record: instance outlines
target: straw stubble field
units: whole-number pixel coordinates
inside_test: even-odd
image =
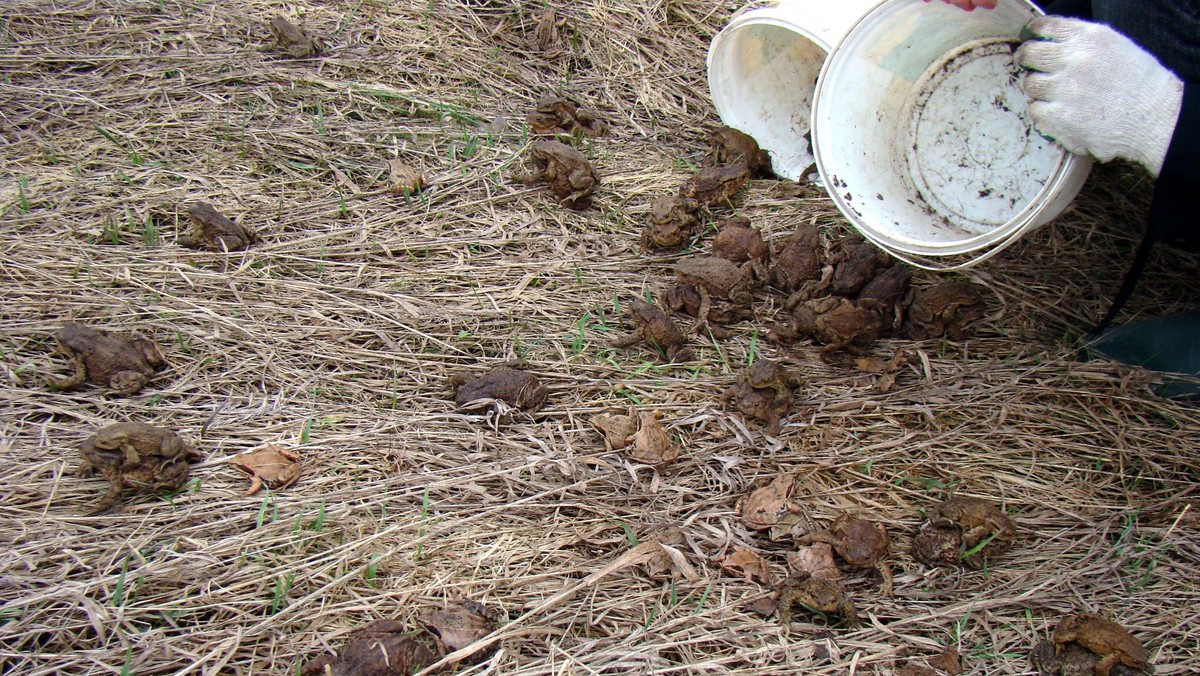
[[[1075,358],[1076,340],[1105,310],[1139,234],[1149,188],[1145,177],[1121,167],[1099,167],[1070,213],[967,275],[988,288],[988,318],[969,342],[885,340],[872,349],[881,358],[906,345],[917,355],[887,392],[846,358],[823,363],[813,345],[780,345],[766,338],[781,299],[759,293],[753,319],[727,340],[691,339],[695,362],[666,369],[652,349],[606,346],[625,326],[613,306],[666,287],[675,255],[642,253],[638,240],[650,200],[673,191],[701,161],[715,120],[704,81],[705,46],[738,5],[697,1],[549,3],[563,20],[545,49],[534,38],[545,4],[458,0],[228,3],[51,0],[9,3],[0,27],[0,92],[4,398],[0,406],[0,575],[0,665],[22,673],[290,673],[307,658],[338,648],[354,629],[379,618],[406,621],[465,597],[502,611],[509,619],[490,638],[497,651],[470,673],[885,673],[956,650],[967,673],[1028,673],[1028,648],[1066,614],[1087,608],[1116,618],[1148,647],[1161,675],[1200,670],[1197,493],[1200,417],[1194,408],[1153,396],[1148,374]],[[887,524],[896,596],[882,597],[873,573],[848,571],[844,581],[865,625],[856,631],[801,615],[788,629],[745,608],[775,589],[722,570],[715,560],[739,546],[759,551],[780,579],[791,544],[747,529],[735,511],[740,496],[785,471],[798,475],[793,501],[814,527],[847,512]],[[179,431],[205,456],[176,496],[128,496],[120,513],[84,517],[106,488],[102,480],[76,478],[80,442],[107,423],[148,422]],[[591,210],[568,212],[542,187],[513,179],[529,141],[522,118],[543,93],[567,92],[602,112],[610,134],[580,143],[604,180]],[[67,369],[50,336],[68,320],[153,337],[169,364],[142,393],[124,398],[93,386],[56,393],[43,380]],[[925,510],[951,493],[995,499],[1017,520],[1022,540],[982,571],[928,568],[913,561],[908,549]],[[718,406],[718,397],[753,355],[781,360],[805,379],[777,440]],[[545,410],[491,416],[456,411],[445,380],[522,358],[550,389]],[[829,242],[847,235],[846,226],[820,190],[759,179],[733,201],[776,245],[800,223],[818,223]],[[607,450],[588,419],[623,406],[658,411],[685,451],[679,463],[655,471]],[[1161,251],[1124,316],[1184,310],[1200,289],[1195,258]],[[190,203],[200,200],[257,229],[263,241],[242,252],[199,252],[176,245]],[[245,498],[246,479],[226,464],[231,455],[269,443],[296,448],[304,470],[293,487]],[[273,51],[266,22],[282,12],[326,41],[322,57],[290,60]],[[396,158],[423,169],[432,187],[413,200],[387,192],[387,161]]]

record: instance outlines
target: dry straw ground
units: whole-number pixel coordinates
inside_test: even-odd
[[[1200,671],[1199,413],[1151,394],[1149,375],[1075,358],[1076,340],[1107,306],[1140,231],[1148,183],[1126,168],[1099,168],[1071,212],[968,276],[990,288],[989,318],[970,342],[915,344],[920,354],[886,394],[847,363],[822,364],[811,346],[782,347],[763,338],[779,301],[761,296],[756,319],[727,341],[694,341],[695,363],[665,370],[650,350],[611,351],[604,344],[622,326],[612,304],[665,287],[673,258],[643,255],[636,240],[649,201],[673,190],[702,158],[715,117],[705,88],[704,50],[738,4],[695,0],[551,2],[564,20],[556,50],[530,46],[543,4],[457,0],[247,1],[9,0],[0,18],[0,171],[3,397],[0,403],[0,666],[23,673],[290,673],[303,658],[337,647],[353,628],[379,618],[403,619],[464,597],[501,608],[512,620],[493,636],[498,652],[471,673],[885,673],[954,648],[970,673],[1027,673],[1027,648],[1066,613],[1085,608],[1112,615],[1148,645],[1161,674]],[[713,560],[738,545],[758,549],[781,575],[788,545],[747,530],[735,514],[737,497],[783,470],[800,474],[797,502],[817,525],[845,510],[885,522],[892,531],[896,598],[881,598],[870,574],[846,580],[866,627],[855,631],[800,621],[785,629],[742,608],[773,591],[720,570]],[[137,496],[117,515],[82,517],[106,486],[75,477],[78,443],[101,426],[126,419],[170,426],[194,441],[206,457],[176,497]],[[520,122],[539,95],[564,90],[602,110],[612,134],[584,144],[605,182],[591,211],[566,213],[544,189],[511,179],[528,140]],[[68,319],[153,336],[170,365],[142,394],[124,399],[91,387],[67,394],[48,390],[42,376],[65,371],[49,336]],[[926,569],[907,554],[922,511],[950,491],[1000,500],[1025,533],[1015,549],[981,572]],[[716,407],[717,398],[752,352],[785,361],[808,379],[777,443]],[[497,420],[457,412],[441,387],[452,372],[475,373],[515,357],[529,360],[551,391],[543,413]],[[657,473],[605,450],[588,416],[621,405],[660,409],[687,449],[680,463]],[[736,204],[777,242],[800,222],[818,222],[831,240],[846,234],[845,224],[817,189],[795,198],[774,181],[755,181]],[[174,244],[188,202],[200,199],[257,228],[264,241],[244,253],[199,253]],[[1200,290],[1196,258],[1161,251],[1123,317],[1186,310]],[[298,447],[305,471],[294,488],[243,498],[246,480],[225,464],[232,454],[270,442]],[[327,42],[321,59],[287,60],[270,50],[267,20],[283,12]],[[410,203],[383,190],[389,158],[423,166],[433,188]],[[660,568],[634,547],[678,527],[682,562]],[[874,348],[883,357],[903,343],[889,340]]]

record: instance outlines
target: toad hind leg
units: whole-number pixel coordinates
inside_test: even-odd
[[[60,391],[67,391],[75,389],[85,382],[87,375],[86,367],[82,355],[75,355],[73,359],[75,369],[73,374],[65,378],[58,378],[51,376],[46,377],[48,384]]]

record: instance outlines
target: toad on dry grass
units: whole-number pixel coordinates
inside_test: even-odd
[[[722,222],[713,240],[711,249],[713,255],[740,264],[750,262],[757,279],[766,280],[768,276],[767,268],[770,257],[770,251],[759,229],[752,227],[749,218],[734,216]]]
[[[1141,643],[1119,624],[1092,613],[1083,612],[1063,618],[1055,629],[1052,641],[1044,641],[1035,646],[1030,660],[1041,675],[1059,676],[1086,674],[1099,676],[1154,673],[1154,668],[1149,662],[1149,654]]]
[[[208,204],[199,202],[189,205],[188,212],[193,234],[176,237],[176,243],[189,248],[217,251],[230,251],[243,250],[258,240],[257,232],[249,226],[238,224],[222,214]]]
[[[482,400],[501,400],[511,406],[531,413],[541,409],[545,402],[548,392],[535,375],[524,371],[529,365],[523,362],[514,362],[507,365],[497,366],[481,376],[472,378],[464,374],[453,374],[447,382],[454,393],[455,402],[461,408],[470,408],[474,402]]]
[[[727,203],[750,179],[750,173],[743,162],[730,165],[702,168],[680,186],[679,196],[689,198],[711,207]]]
[[[887,597],[892,595],[893,579],[890,567],[881,560],[887,554],[890,537],[883,524],[853,517],[843,514],[836,519],[829,529],[803,536],[797,540],[797,544],[807,544],[815,542],[824,542],[830,544],[841,558],[850,565],[857,568],[876,568],[884,579],[880,589]]]
[[[727,406],[732,402],[734,406],[745,417],[760,420],[766,424],[765,432],[770,436],[777,436],[780,430],[781,420],[790,410],[795,388],[801,380],[776,361],[760,358],[744,370],[735,384],[723,392],[720,398],[722,405]]]
[[[783,246],[776,256],[770,271],[771,285],[787,293],[796,292],[807,286],[817,285],[821,279],[825,256],[822,247],[818,229],[814,226],[802,223],[785,241]]]
[[[628,312],[631,322],[635,327],[633,332],[627,336],[613,340],[610,344],[615,347],[625,348],[641,341],[645,341],[664,351],[669,359],[674,362],[690,361],[694,356],[686,345],[686,337],[671,318],[657,306],[634,297],[628,305]]]
[[[526,179],[527,182],[546,181],[553,192],[562,200],[564,205],[572,209],[581,210],[590,206],[592,195],[600,183],[600,178],[583,153],[564,143],[552,140],[538,140],[533,143],[528,159],[531,170]]]
[[[228,462],[231,466],[249,476],[251,484],[244,496],[251,496],[258,492],[264,484],[270,488],[280,490],[289,487],[298,480],[301,470],[298,453],[272,443],[261,448],[237,454]]]
[[[424,612],[419,615],[420,627],[413,629],[396,620],[380,620],[354,632],[337,655],[323,655],[309,660],[299,672],[303,676],[384,676],[412,674],[436,662],[446,655],[474,643],[494,630],[500,614],[474,601],[463,600],[444,609]],[[486,648],[465,658],[462,663],[473,664],[487,658],[495,650]]]
[[[120,394],[128,396],[140,391],[157,370],[164,365],[164,358],[152,341],[137,335],[123,335],[68,322],[54,334],[56,342],[56,351],[72,359],[75,367],[75,372],[67,378],[46,377],[47,382],[56,389],[66,391],[74,389],[87,382],[110,387]]]
[[[707,314],[702,318],[700,314],[704,300],[697,287],[689,284],[677,283],[666,290],[662,297],[663,306],[671,313],[680,312],[704,321],[697,325],[706,328],[715,338],[724,339],[734,336],[733,332],[722,327],[745,320],[752,316],[751,308],[728,303],[715,302],[709,297]]]
[[[417,168],[398,158],[394,158],[388,162],[389,172],[389,190],[393,195],[408,197],[420,193],[426,186],[426,179],[422,172]]]
[[[638,417],[626,411],[618,413],[604,413],[593,416],[589,421],[601,434],[607,450],[619,450],[629,446],[639,428]]]
[[[861,353],[862,349],[874,343],[881,335],[884,325],[883,316],[871,301],[859,302],[839,296],[827,296],[808,300],[792,305],[791,299],[785,308],[790,310],[790,323],[776,326],[774,336],[790,342],[798,337],[808,337],[826,345],[822,350],[822,356],[827,357],[844,348],[852,352]]]
[[[912,555],[915,559],[930,565],[966,565],[974,569],[980,569],[987,559],[995,556],[1006,550],[1016,538],[1016,525],[1000,507],[990,501],[978,498],[956,496],[949,499],[936,507],[913,541]]]
[[[787,578],[778,593],[777,600],[777,611],[779,621],[785,628],[789,626],[797,609],[825,617],[832,616],[840,617],[848,627],[856,628],[861,626],[855,606],[836,582],[801,572]]]
[[[875,278],[877,274],[888,262],[887,256],[872,243],[856,237],[848,237],[837,243],[830,252],[829,263],[833,265],[834,269],[829,288],[834,294],[855,295],[870,281]]]
[[[697,213],[701,205],[696,200],[675,196],[663,196],[652,202],[641,240],[643,250],[656,249],[676,249],[688,243],[699,227],[700,221]]]
[[[532,133],[538,135],[553,134],[561,132],[571,135],[581,135],[591,137],[602,136],[606,131],[606,126],[595,111],[582,106],[567,98],[550,93],[538,100],[533,111],[527,114],[526,121]]]
[[[741,499],[738,504],[737,511],[748,528],[755,530],[762,530],[772,528],[778,525],[790,514],[799,513],[799,507],[792,503],[790,499],[795,487],[796,474],[785,473],[778,476],[766,485],[755,489]]]
[[[755,178],[766,178],[772,175],[770,156],[767,151],[762,150],[754,138],[737,129],[726,126],[714,130],[710,135],[710,153],[714,166],[745,163],[751,176]]]
[[[944,280],[934,285],[910,292],[907,304],[903,329],[906,335],[915,340],[935,339],[944,336],[952,340],[964,340],[973,333],[975,322],[985,315],[985,306],[980,286],[965,280]]]
[[[78,470],[79,477],[87,477],[99,472],[109,483],[109,489],[90,514],[99,514],[119,507],[122,496],[128,490],[152,493],[179,490],[185,483],[190,472],[189,462],[199,460],[201,456],[172,431],[144,423],[124,422],[106,426],[80,444],[80,452],[82,460]]]
[[[273,16],[269,23],[270,30],[275,39],[276,47],[283,53],[292,58],[308,58],[319,54],[321,50],[321,45],[320,41],[308,35],[300,28],[292,23],[282,16]]]
[[[660,421],[661,415],[658,411],[643,411],[638,413],[638,427],[625,451],[627,457],[634,462],[657,467],[668,465],[680,457],[681,447],[673,441],[670,434]]]
[[[707,323],[714,299],[727,300],[743,309],[748,309],[752,301],[752,290],[755,279],[753,266],[748,263],[739,265],[726,259],[709,255],[691,255],[678,260],[675,268],[676,276],[680,284],[694,287],[700,298],[700,304],[695,315],[698,321],[695,331],[702,331],[709,327]]]
[[[912,271],[907,265],[895,264],[884,269],[880,272],[859,291],[857,299],[861,305],[865,301],[871,301],[878,307],[885,318],[886,327],[890,330],[900,328],[904,319],[903,302],[911,281]]]

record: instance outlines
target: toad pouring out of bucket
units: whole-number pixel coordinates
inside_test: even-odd
[[[714,39],[708,54],[709,83],[714,104],[724,123],[749,133],[771,154],[773,168],[786,179],[801,180],[813,164],[838,209],[862,235],[897,258],[932,270],[965,267],[983,261],[1061,213],[1079,192],[1091,167],[1091,159],[1071,155],[1034,131],[1012,54],[1022,27],[1041,12],[1027,0],[1000,0],[993,11],[967,13],[947,4],[909,0],[827,3],[816,0],[783,0],[740,12]]]

